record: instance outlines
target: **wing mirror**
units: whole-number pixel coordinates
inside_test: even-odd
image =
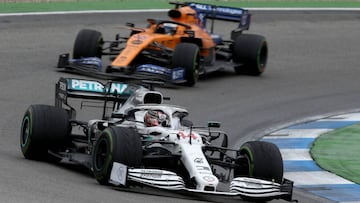
[[[219,122],[213,121],[209,121],[207,126],[210,128],[220,128],[221,127],[221,123]]]
[[[128,27],[135,27],[135,24],[133,23],[127,22],[126,25]]]
[[[125,114],[119,113],[112,113],[111,116],[111,118],[123,119],[127,116]]]

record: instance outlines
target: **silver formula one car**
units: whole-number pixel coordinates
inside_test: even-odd
[[[22,121],[20,141],[21,150],[25,158],[38,160],[70,162],[82,165],[90,169],[99,183],[106,185],[110,184],[122,187],[147,186],[166,190],[243,198],[254,201],[270,200],[279,198],[292,201],[292,194],[293,182],[283,178],[283,164],[281,154],[276,146],[270,143],[258,141],[246,142],[237,149],[227,149],[228,139],[226,133],[217,129],[221,126],[219,122],[208,122],[207,126],[199,127],[193,125],[191,121],[187,120],[188,111],[181,107],[163,103],[167,98],[157,91],[138,85],[115,82],[102,83],[97,81],[65,78],[61,78],[56,85],[55,106],[43,105],[31,105],[26,111]],[[100,119],[92,119],[85,122],[76,118],[79,111],[74,110],[76,105],[83,109],[96,106],[101,108],[102,115]],[[219,184],[225,185],[227,189],[220,189]]]

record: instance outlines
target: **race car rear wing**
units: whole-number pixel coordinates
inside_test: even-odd
[[[176,5],[176,7],[181,6],[189,6],[196,10],[198,16],[201,21],[202,21],[205,26],[206,24],[206,19],[212,19],[230,21],[234,22],[238,22],[239,24],[238,28],[242,29],[243,30],[248,30],[250,26],[251,15],[247,9],[232,7],[223,6],[219,6],[208,4],[204,4],[193,2],[185,2],[183,3],[170,3]],[[213,24],[211,29],[213,30]]]
[[[104,101],[104,113],[103,117],[105,116],[106,102],[111,101],[120,104],[124,103],[135,91],[140,88],[145,88],[140,85],[131,84],[111,81],[105,84],[98,81],[92,80],[79,79],[71,78],[60,78],[55,87],[55,106],[61,108],[63,107],[63,104],[70,108],[71,110],[75,110],[68,104],[68,98],[76,98],[92,100],[99,100]]]

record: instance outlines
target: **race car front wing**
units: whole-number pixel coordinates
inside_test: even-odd
[[[145,64],[139,65],[133,73],[117,72],[107,73],[102,71],[102,62],[100,58],[94,57],[90,57],[78,59],[69,59],[70,55],[67,53],[60,55],[58,61],[57,68],[63,71],[78,74],[92,77],[100,79],[117,80],[123,81],[130,80],[146,80],[159,81],[170,84],[180,84],[186,82],[185,77],[185,72],[184,68],[179,67],[171,69],[164,67],[152,64]]]
[[[292,196],[293,182],[289,180],[285,179],[282,184],[277,183],[270,181],[246,177],[238,177],[233,179],[230,184],[229,192],[219,191],[211,191],[192,189],[187,188],[183,179],[175,173],[169,171],[156,169],[143,169],[129,168],[123,164],[114,162],[109,182],[117,186],[128,186],[129,181],[148,186],[168,190],[175,190],[214,195],[219,195],[233,197],[237,196],[244,198],[256,200],[273,199],[283,199],[288,201],[292,201]]]

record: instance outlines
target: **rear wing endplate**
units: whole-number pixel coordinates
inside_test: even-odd
[[[251,15],[247,9],[233,7],[219,6],[208,4],[204,4],[192,2],[186,2],[183,4],[192,7],[197,13],[199,18],[204,24],[205,26],[206,22],[206,19],[212,19],[230,21],[239,23],[239,28],[245,29],[249,29],[250,23]]]

